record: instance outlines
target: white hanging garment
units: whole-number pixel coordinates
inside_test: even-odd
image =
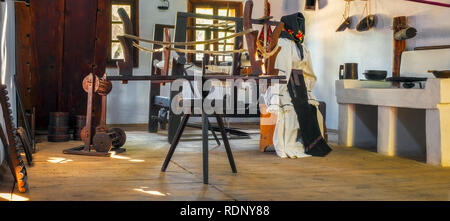
[[[4,22],[3,13],[3,4],[5,3],[0,3],[0,30],[3,30],[3,20]],[[0,165],[1,165],[5,157],[4,154],[4,148],[2,142],[0,142]],[[4,80],[3,72],[0,72],[1,82],[3,85],[3,78]],[[4,66],[3,65],[3,58],[1,58],[0,61],[0,67]],[[0,35],[0,41],[3,41],[3,39]],[[0,126],[2,126],[4,129],[3,124],[4,123],[1,123]],[[0,114],[4,114],[1,111],[0,109]],[[4,116],[2,115],[0,115],[0,116]]]
[[[15,30],[14,1],[10,0],[5,1],[0,3],[0,26],[1,30],[0,41],[0,77],[1,84],[7,85],[8,90],[8,94],[14,115],[15,119],[15,95],[14,90],[13,77],[15,74]],[[3,146],[0,141],[0,165],[5,158]],[[3,128],[4,132],[5,130],[3,119],[0,124]],[[2,113],[0,110],[0,114]]]
[[[287,85],[276,85],[270,87],[267,91],[265,97],[266,104],[269,112],[277,114],[277,121],[273,139],[276,152],[279,157],[284,158],[298,158],[310,156],[304,153],[304,147],[302,143],[298,141],[298,131],[300,127],[297,118],[297,116],[292,104]],[[279,75],[289,78],[293,69],[303,70],[304,77],[308,92],[309,103],[318,107],[319,104],[311,92],[316,81],[316,77],[313,71],[309,52],[304,45],[303,47],[304,53],[304,59],[300,59],[300,53],[299,49],[293,41],[284,38],[280,38],[278,44],[281,48],[280,52],[277,57],[282,59],[276,59],[275,68],[279,70]],[[323,135],[322,116],[318,110],[318,118],[320,127]]]

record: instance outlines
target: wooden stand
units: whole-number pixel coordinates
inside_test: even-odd
[[[106,127],[106,122],[107,94],[111,91],[112,87],[109,81],[105,79],[101,80],[106,84],[102,84],[100,79],[91,73],[85,78],[83,82],[83,86],[84,90],[88,93],[87,112],[86,117],[86,126],[82,129],[81,135],[84,145],[73,148],[67,149],[63,151],[64,154],[68,154],[92,156],[101,156],[108,157],[112,154],[109,150],[119,153],[126,151],[125,149],[118,147],[111,149],[113,143],[112,139],[108,137],[108,135],[116,132],[108,130]],[[102,106],[100,126],[96,127],[94,132],[92,122],[93,117],[92,112],[92,106],[95,93],[97,93],[102,96]],[[101,133],[105,136],[96,143],[93,142],[94,136]],[[120,131],[117,136],[120,137],[116,139],[126,139],[124,131]],[[126,142],[123,140],[119,146],[123,145]],[[97,146],[102,146],[102,152]],[[95,153],[91,151],[96,150]]]
[[[175,42],[186,42],[186,34],[188,31],[188,22],[189,18],[209,19],[222,20],[236,23],[235,30],[236,33],[242,32],[242,28],[250,27],[254,24],[268,25],[275,26],[281,24],[278,22],[270,21],[271,17],[265,17],[259,20],[251,19],[253,1],[247,1],[245,10],[250,16],[246,16],[242,18],[198,14],[181,12],[177,13],[175,36]],[[266,84],[268,80],[275,80],[279,83],[285,83],[286,78],[283,76],[271,76],[261,77],[259,76],[262,72],[261,62],[257,62],[255,57],[257,53],[251,53],[251,51],[256,52],[257,31],[253,31],[249,36],[254,39],[248,45],[252,62],[253,71],[252,76],[240,76],[240,56],[238,52],[233,55],[233,75],[213,75],[209,76],[205,75],[205,61],[209,61],[209,59],[204,60],[202,82],[212,79],[221,81],[234,80],[254,80],[259,83],[262,79]],[[133,69],[127,70],[128,69],[120,70],[124,67],[119,66],[119,76],[108,76],[106,80],[115,81],[150,81],[152,85],[163,83],[172,82],[176,80],[183,79],[190,81],[199,80],[191,76],[185,76],[185,70],[184,63],[176,59],[171,59],[172,65],[172,73],[169,77],[167,73],[169,60],[166,52],[165,67],[164,74],[158,75],[153,74],[145,76],[133,76],[127,73]],[[161,170],[165,172],[169,163],[174,153],[183,132],[191,115],[189,114],[182,115],[176,114],[171,111],[169,119],[168,140],[171,146]],[[213,128],[209,126],[208,117],[202,107],[202,120],[203,162],[203,181],[206,185],[209,181],[208,176],[208,130]],[[222,117],[227,115],[222,115],[214,114],[217,120],[233,173],[237,172],[223,122]],[[149,130],[154,131],[157,126],[155,116],[156,112],[151,107],[149,119]],[[234,47],[235,51],[242,48],[243,35],[235,38]],[[155,104],[152,101],[158,93],[159,87],[152,87],[150,97],[150,105]],[[171,91],[170,100],[172,101],[178,93],[177,91]],[[174,48],[182,49],[186,49],[186,45],[174,45]],[[123,47],[128,48],[133,47],[125,43],[121,41]],[[182,58],[186,58],[185,53],[177,53]],[[248,117],[253,114],[245,114],[238,117]],[[167,41],[168,31],[165,29],[166,42]],[[125,62],[130,62],[125,53]],[[155,33],[161,38],[164,34]],[[203,94],[202,101],[206,96],[208,94]],[[126,15],[122,16],[127,20]],[[124,22],[125,27],[128,22]],[[237,93],[234,94],[236,100]],[[280,33],[282,26],[279,27]]]
[[[202,147],[203,155],[202,153],[203,163],[203,183],[208,185],[209,181],[208,168],[209,168],[208,155],[209,157],[208,148],[208,132],[209,124],[208,117],[202,109]],[[189,119],[191,115],[187,114],[183,116],[180,126],[178,128],[173,141],[165,159],[164,163],[161,169],[162,172],[166,172],[168,166],[178,144],[186,126]],[[228,138],[226,134],[223,122],[222,117],[216,114],[214,114],[220,129],[221,134],[225,147],[230,165],[233,173],[237,173],[236,165],[235,164]]]

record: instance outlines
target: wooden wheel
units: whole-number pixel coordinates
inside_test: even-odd
[[[112,147],[112,143],[113,141],[109,134],[108,133],[100,132],[101,133],[96,133],[96,134],[93,138],[93,147],[97,152],[101,152],[106,153],[110,151]]]
[[[126,140],[126,134],[122,129],[118,128],[112,128],[107,131],[110,133],[114,133],[116,137],[114,141],[113,142],[113,146],[117,148],[121,147],[125,144]]]

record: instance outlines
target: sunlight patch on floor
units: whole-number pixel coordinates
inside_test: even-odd
[[[69,162],[73,162],[73,160],[59,157],[48,157],[50,158],[46,161],[48,162],[56,164],[59,163],[64,164]]]
[[[14,194],[11,195],[11,193],[0,193],[0,198],[10,201],[28,201],[29,199],[25,197]]]
[[[144,193],[155,196],[166,196],[170,195],[170,193],[166,193],[166,194],[159,192],[161,191],[148,190],[144,190],[149,188],[146,187],[141,187],[143,188],[137,188],[133,190]]]
[[[111,153],[110,157],[114,159],[129,160],[127,161],[139,163],[145,162],[145,160],[135,159],[129,158],[131,157],[117,155],[115,151],[111,151],[110,153]]]

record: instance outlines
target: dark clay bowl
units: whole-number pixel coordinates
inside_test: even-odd
[[[382,80],[386,79],[387,75],[387,71],[375,70],[367,70],[364,74],[367,80]]]

